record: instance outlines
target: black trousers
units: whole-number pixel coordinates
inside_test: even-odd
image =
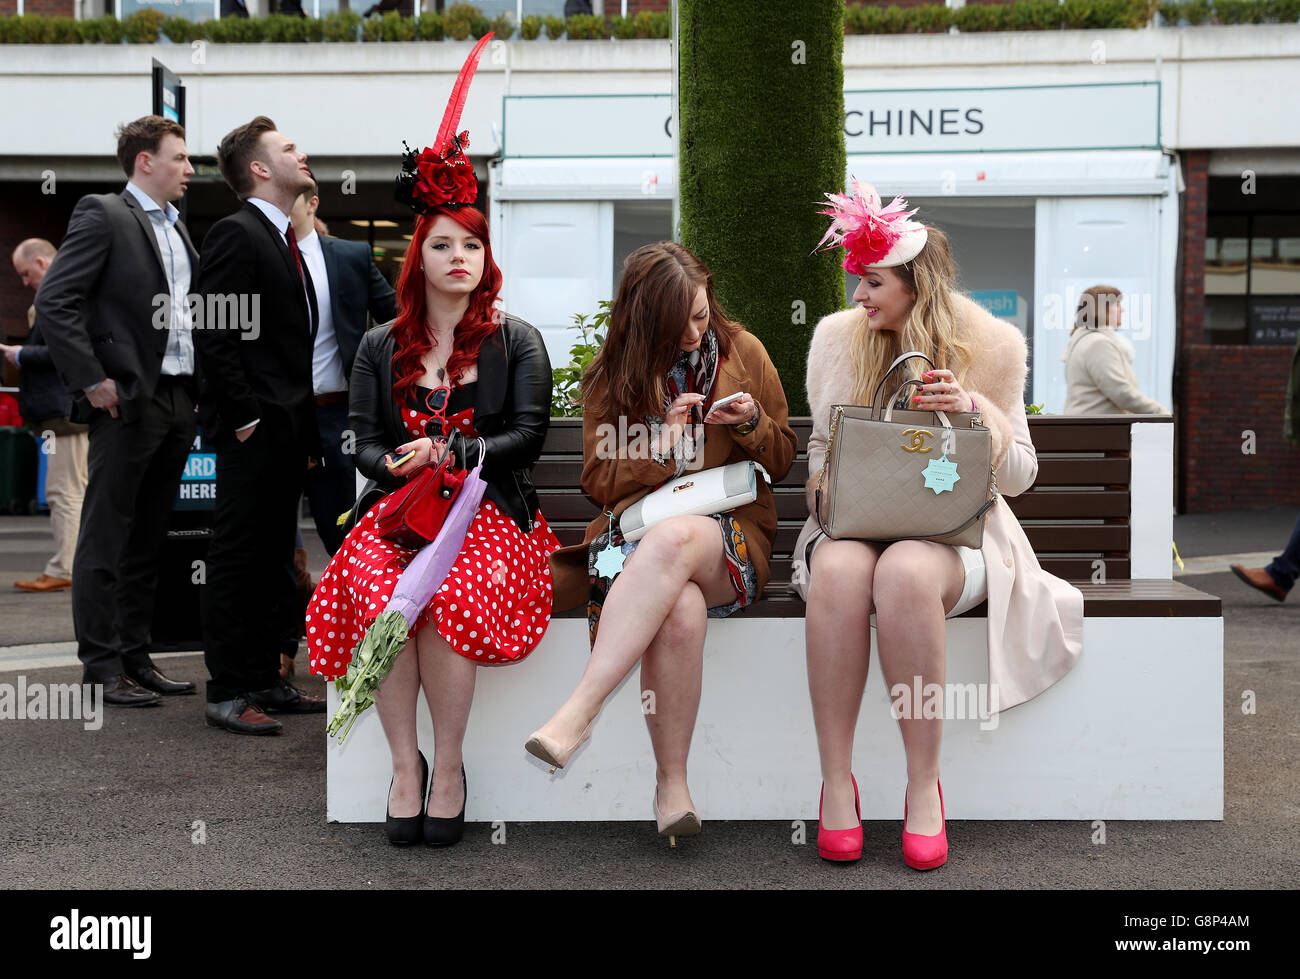
[[[196,431],[191,379],[162,375],[151,400],[140,406],[139,417],[130,423],[100,411],[90,420],[87,483],[73,568],[72,603],[74,627],[85,683],[102,682],[122,672],[123,665],[145,669],[152,664],[147,653],[157,580],[157,558],[170,522],[172,504]]]
[[[349,429],[347,403],[317,406],[316,413],[323,454],[321,464],[311,470],[307,478],[307,496],[314,523],[327,553],[332,557],[341,545],[345,535],[337,520],[340,514],[351,509],[357,494],[354,456],[343,452],[344,432]]]
[[[218,448],[214,526],[201,599],[205,660],[211,678],[206,686],[208,702],[226,701],[250,691],[267,689],[277,684],[284,623],[281,601],[292,588],[292,560],[298,502],[304,490],[308,453],[287,420],[274,416],[261,419],[249,440]]]

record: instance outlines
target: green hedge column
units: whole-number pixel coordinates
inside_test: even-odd
[[[793,416],[809,413],[804,386],[808,343],[817,319],[844,306],[845,276],[835,253],[810,254],[830,221],[816,213],[823,194],[844,188],[846,164],[843,130],[843,0],[727,0],[680,0],[679,13],[681,240],[711,268],[721,305],[763,341],[782,379]]]

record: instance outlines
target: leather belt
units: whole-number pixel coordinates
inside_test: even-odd
[[[331,392],[315,396],[315,404],[320,407],[336,404],[346,404],[348,399],[347,392]]]

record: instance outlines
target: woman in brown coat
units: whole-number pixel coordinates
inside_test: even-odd
[[[627,508],[667,480],[691,472],[754,459],[777,481],[787,474],[798,444],[787,422],[787,404],[778,375],[759,340],[725,317],[715,300],[710,272],[687,249],[669,241],[640,248],[627,258],[604,345],[584,376],[584,489],[604,510],[588,526],[584,542],[552,555],[556,610],[587,603],[593,646],[588,668],[568,701],[527,741],[526,750],[553,766],[562,768],[585,740],[604,701],[640,659],[642,691],[654,691],[656,710],[645,715],[658,767],[653,809],[661,836],[698,834],[701,826],[686,783],[687,759],[700,696],[703,649],[707,617],[724,617],[755,602],[769,578],[769,562],[777,521],[772,492],[760,477],[756,501],[721,515],[674,517],[656,524],[636,543],[624,542],[618,520]],[[735,393],[741,397],[714,410],[715,403]]]

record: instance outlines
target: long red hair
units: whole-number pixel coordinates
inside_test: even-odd
[[[434,345],[427,326],[425,280],[422,268],[422,247],[438,217],[445,214],[481,241],[484,249],[484,268],[480,283],[470,295],[469,306],[455,330],[452,353],[447,363],[448,376],[456,383],[465,371],[477,361],[481,345],[497,328],[499,319],[495,306],[503,280],[501,272],[493,258],[486,219],[480,211],[469,207],[452,209],[438,208],[418,217],[396,285],[397,315],[390,332],[397,344],[393,360],[394,397],[398,404],[405,404],[408,394],[425,372],[420,360]]]

